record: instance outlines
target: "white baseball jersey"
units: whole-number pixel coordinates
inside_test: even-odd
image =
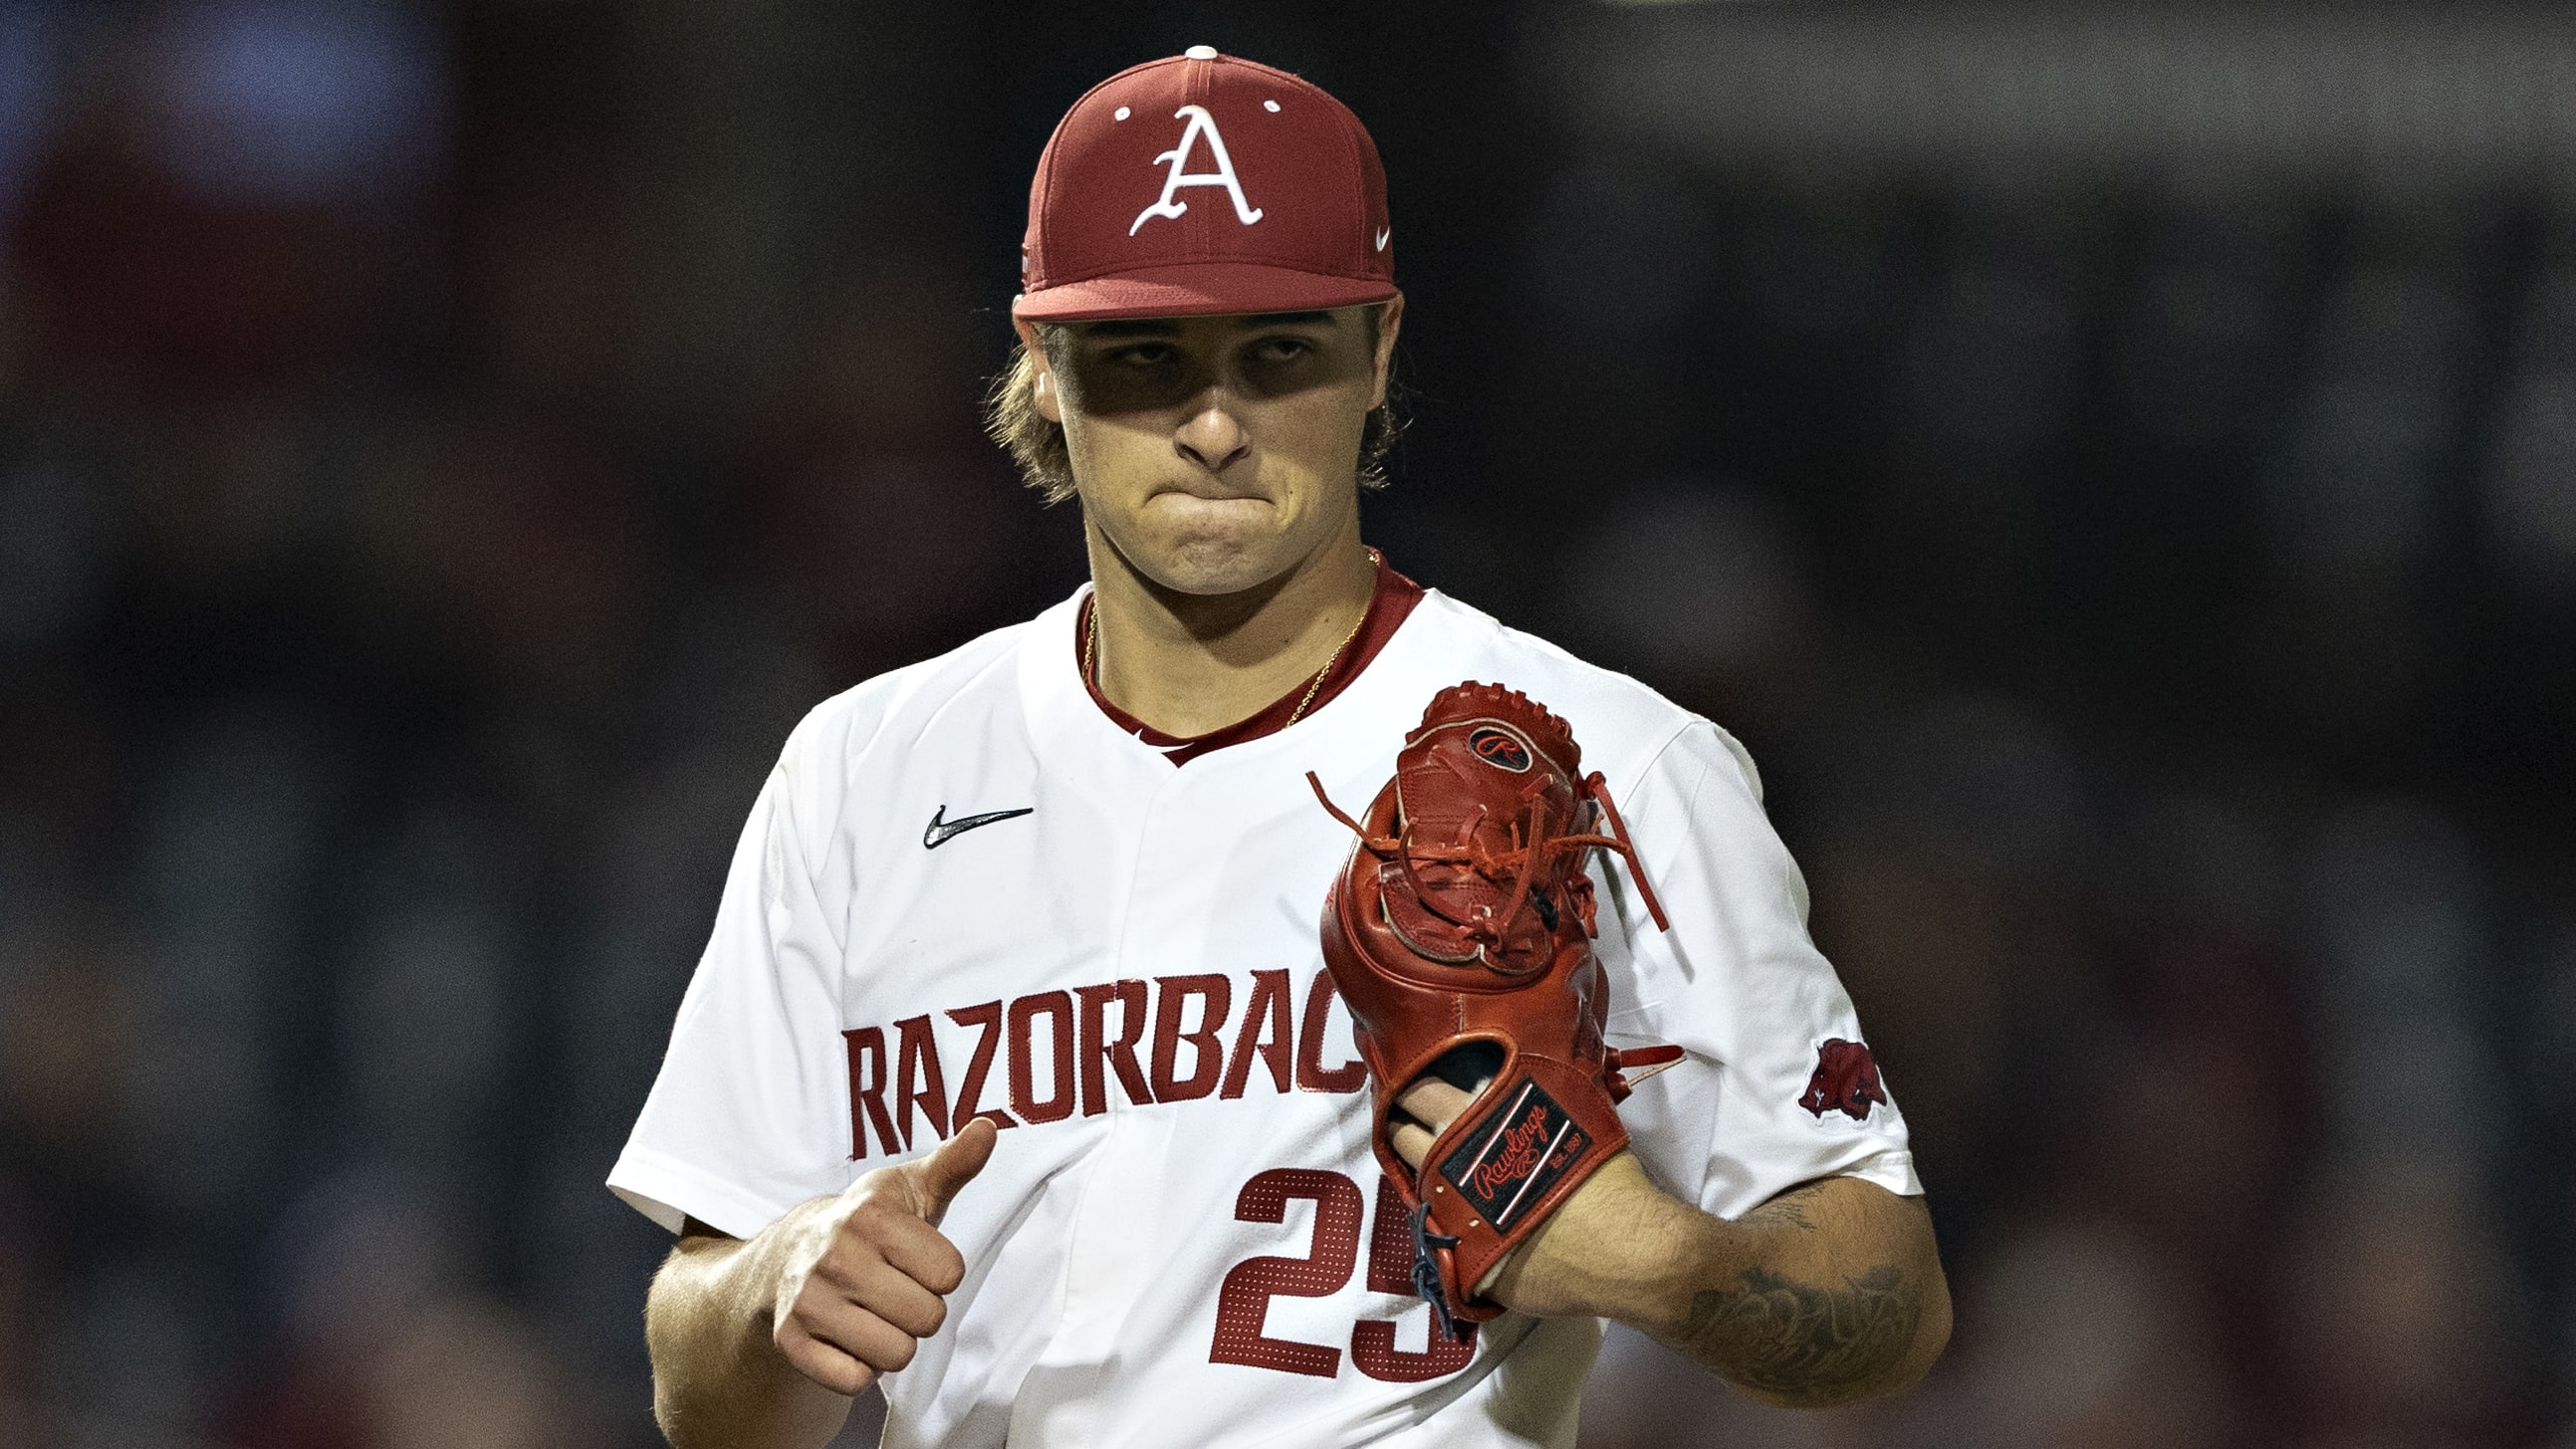
[[[1434,693],[1467,679],[1516,687],[1570,722],[1588,769],[1602,769],[1672,926],[1655,929],[1622,865],[1594,863],[1613,1047],[1679,1043],[1687,1057],[1642,1085],[1620,1110],[1644,1166],[1663,1189],[1725,1217],[1817,1176],[1844,1174],[1919,1193],[1902,1122],[1869,1063],[1845,990],[1807,937],[1803,880],[1765,818],[1751,761],[1725,732],[1648,690],[1431,591],[1339,693],[1284,729],[1194,757],[1184,768],[1110,719],[1084,685],[1075,644],[1080,599],[828,700],[796,728],[754,807],[662,1069],[609,1186],[669,1229],[688,1217],[748,1238],[794,1205],[930,1148],[979,1113],[1007,1129],[942,1224],[968,1265],[944,1326],[885,1388],[888,1446],[1571,1446],[1581,1382],[1601,1342],[1599,1321],[1503,1315],[1458,1345],[1439,1339],[1410,1287],[1411,1239],[1370,1147],[1370,1096],[1319,948],[1319,912],[1353,839],[1313,798],[1308,770],[1354,812],[1374,796]]]

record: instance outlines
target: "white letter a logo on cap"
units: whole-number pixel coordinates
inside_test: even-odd
[[[1185,187],[1222,186],[1228,191],[1239,219],[1245,225],[1257,223],[1265,213],[1248,205],[1235,173],[1227,148],[1212,116],[1204,107],[1195,104],[1182,106],[1174,115],[1189,122],[1176,146],[1155,158],[1155,164],[1170,164],[1160,198],[1140,212],[1129,230],[1132,238],[1146,220],[1155,217],[1178,218],[1187,211],[1187,203],[1174,200],[1176,192]],[[1204,135],[1217,168],[1214,172],[1190,173],[1184,170],[1193,146]]]

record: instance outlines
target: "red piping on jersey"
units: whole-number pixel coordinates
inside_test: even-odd
[[[1380,555],[1371,600],[1358,631],[1307,709],[1308,717],[1325,707],[1356,679],[1394,635],[1425,594],[1423,587],[1392,569]],[[1268,706],[1245,719],[1198,736],[1182,737],[1155,730],[1108,700],[1087,674],[1083,682],[1094,704],[1124,732],[1161,751],[1176,767],[1221,748],[1268,736],[1285,727],[1304,698],[1307,681],[1303,681]],[[1072,647],[1078,673],[1093,600],[1087,596],[1074,619]]]

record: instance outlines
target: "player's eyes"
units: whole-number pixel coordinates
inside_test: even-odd
[[[1115,349],[1108,354],[1110,360],[1125,366],[1145,368],[1163,365],[1172,360],[1174,349],[1167,344],[1156,342],[1136,344]]]
[[[1312,343],[1303,338],[1283,336],[1260,339],[1253,346],[1253,354],[1260,361],[1274,363],[1288,362],[1307,355],[1314,350]]]

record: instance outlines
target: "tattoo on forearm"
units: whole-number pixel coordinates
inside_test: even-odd
[[[1914,1341],[1923,1312],[1922,1287],[1912,1274],[1883,1264],[1833,1290],[1795,1281],[1762,1269],[1747,1269],[1742,1288],[1704,1290],[1695,1296],[1688,1328],[1688,1344],[1730,1377],[1749,1388],[1795,1401],[1835,1402],[1850,1396],[1899,1363]],[[1763,1209],[1767,1212],[1790,1201],[1784,1199]]]

